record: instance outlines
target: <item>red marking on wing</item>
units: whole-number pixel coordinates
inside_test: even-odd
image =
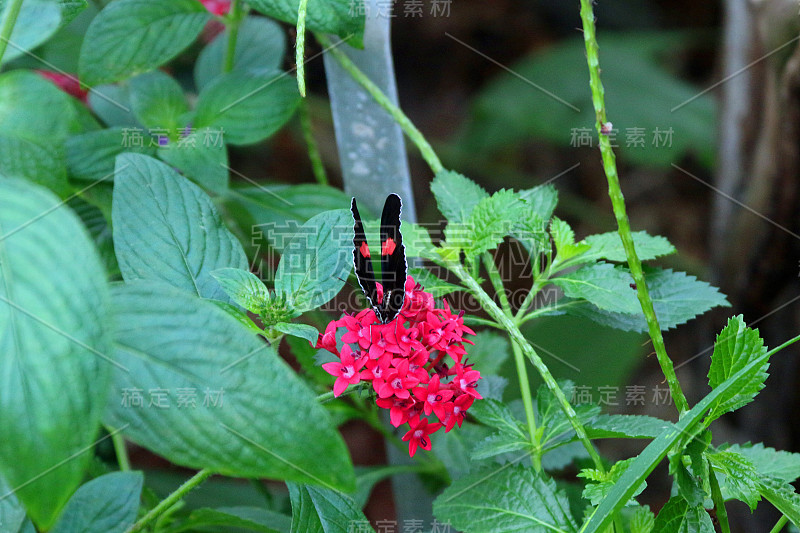
[[[368,258],[370,257],[370,252],[368,246],[366,242],[362,242],[359,248],[359,252],[363,257]]]
[[[381,255],[391,255],[394,251],[396,247],[396,242],[392,238],[388,238],[382,245]]]

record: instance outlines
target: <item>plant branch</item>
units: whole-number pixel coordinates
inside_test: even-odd
[[[770,531],[770,533],[780,533],[788,522],[788,520],[787,516],[783,515],[778,521],[775,525]]]
[[[296,74],[299,92],[301,97],[305,98],[306,94],[304,62],[305,50],[305,35],[307,8],[308,0],[300,0],[298,8],[298,16],[296,28],[296,52],[295,56],[296,70]]]
[[[681,415],[688,410],[689,406],[675,374],[673,363],[668,356],[661,331],[648,290],[640,261],[636,253],[624,200],[619,182],[614,153],[606,132],[607,125],[603,86],[600,77],[600,70],[594,18],[592,7],[592,0],[580,0],[581,6],[580,14],[582,22],[587,59],[590,75],[590,83],[603,166],[609,186],[609,195],[630,270],[637,287],[637,294],[647,322],[649,332],[659,363],[668,383],[672,397]]]
[[[234,65],[235,53],[239,27],[242,19],[240,0],[232,0],[226,23],[228,33],[228,37],[226,45],[226,49],[222,71],[225,73],[232,71]]]
[[[131,468],[124,438],[120,432],[110,427],[106,426],[106,428],[110,434],[118,464],[121,471],[130,471]]]
[[[125,533],[134,533],[142,530],[150,523],[178,502],[189,492],[198,486],[209,477],[215,473],[208,469],[203,469],[198,472],[179,487],[172,493],[163,500],[144,516],[129,528]]]
[[[300,122],[303,135],[307,148],[310,162],[311,162],[313,173],[317,182],[322,185],[328,185],[329,181],[325,169],[319,149],[313,134],[310,112],[307,100],[302,99],[299,106]],[[299,79],[300,73],[297,74]]]
[[[708,466],[710,487],[711,489],[712,500],[715,506],[716,514],[722,533],[731,533],[724,500],[720,488],[716,475],[711,464],[709,462]]]
[[[377,103],[391,115],[408,137],[418,148],[422,156],[435,174],[444,169],[443,165],[430,144],[399,107],[392,102],[386,94],[361,71],[343,51],[333,45],[331,41],[327,36],[320,34],[315,34],[316,38],[320,43],[354,79],[358,83],[367,90]]]
[[[2,59],[3,57],[15,25],[23,2],[23,0],[11,0],[6,4],[6,8],[2,14],[2,23],[0,23],[0,66],[2,63]]]

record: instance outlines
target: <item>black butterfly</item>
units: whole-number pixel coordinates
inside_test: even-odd
[[[350,204],[354,222],[354,267],[359,284],[369,303],[381,323],[385,324],[395,319],[402,309],[405,298],[405,285],[407,274],[407,264],[400,231],[402,202],[398,194],[390,194],[386,200],[381,218],[380,233],[380,252],[381,280],[376,279],[373,269],[370,250],[367,243],[363,223],[358,211],[355,197]],[[383,289],[383,299],[379,302],[377,286],[379,280]]]

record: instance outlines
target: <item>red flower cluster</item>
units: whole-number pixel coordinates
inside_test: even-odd
[[[65,92],[85,103],[87,103],[88,91],[81,87],[80,83],[76,77],[68,74],[45,70],[38,70],[37,73],[41,76],[49,80]]]
[[[426,292],[409,277],[405,285],[406,295],[405,304],[397,319],[381,325],[372,309],[365,309],[354,316],[346,315],[328,325],[324,334],[320,335],[316,347],[326,349],[339,357],[339,361],[321,365],[330,374],[337,377],[333,388],[335,396],[339,396],[348,386],[369,380],[377,396],[377,406],[390,410],[390,419],[393,426],[398,427],[407,422],[411,428],[401,440],[409,442],[409,454],[413,457],[418,447],[430,450],[431,442],[428,436],[443,427],[449,432],[455,425],[461,426],[466,412],[476,398],[482,398],[475,388],[481,374],[466,363],[464,343],[474,344],[464,338],[465,334],[475,335],[473,331],[463,323],[463,313],[454,315],[447,304],[441,309],[435,308],[433,296]],[[337,328],[347,328],[342,337],[343,346],[341,352],[337,347]],[[378,298],[382,300],[382,287],[378,284]]]
[[[228,13],[230,9],[231,0],[200,0],[206,9],[211,13],[215,15],[220,16],[224,15]]]

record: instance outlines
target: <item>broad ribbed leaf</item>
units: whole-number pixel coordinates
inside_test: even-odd
[[[760,495],[757,480],[760,474],[744,456],[736,452],[726,450],[707,454],[708,460],[715,469],[723,473],[724,477],[720,483],[724,494],[746,503],[752,512],[760,499]]]
[[[18,180],[0,179],[0,337],[0,423],[4,435],[0,442],[0,471],[39,528],[49,528],[63,505],[81,481],[91,453],[87,453],[97,436],[101,414],[108,391],[110,370],[108,325],[110,309],[104,271],[90,238],[77,216],[45,189]]]
[[[92,111],[108,126],[118,126],[130,129],[130,134],[134,131],[146,138],[147,132],[134,116],[131,109],[129,88],[127,84],[110,84],[94,87],[88,96],[88,104]]]
[[[275,277],[275,290],[277,294],[286,296],[294,309],[301,312],[317,308],[331,300],[342,288],[352,267],[352,219],[348,210],[334,210],[315,216],[298,229],[295,235],[284,249]]]
[[[154,131],[161,130],[161,135],[174,135],[175,131],[183,125],[181,119],[188,110],[188,106],[182,88],[175,79],[159,70],[137,75],[129,81],[129,90],[131,109],[138,121],[148,128]]]
[[[225,226],[207,194],[163,163],[149,157],[137,154],[123,154],[117,157],[112,215],[114,242],[120,269],[126,281],[141,279],[160,280],[202,297],[226,300],[225,294],[211,275],[212,271],[226,267],[247,269],[247,261],[241,245]]]
[[[573,257],[584,253],[589,249],[589,245],[584,241],[576,242],[574,232],[568,223],[556,217],[553,217],[550,224],[550,232],[556,251],[556,261],[563,262]]]
[[[787,482],[765,476],[759,476],[758,481],[759,488],[762,495],[766,499],[782,513],[791,520],[796,527],[800,527],[800,496],[795,492],[794,487]]]
[[[286,44],[286,36],[280,25],[274,21],[263,17],[248,16],[241,23],[238,30],[232,72],[247,72],[256,74],[275,70],[281,66],[285,54]],[[197,89],[202,90],[208,83],[221,74],[228,41],[228,29],[222,32],[208,45],[204,48],[198,57],[194,69],[194,78]]]
[[[359,14],[358,5],[350,2],[350,0],[309,0],[307,7],[307,14],[306,25],[308,30],[312,31],[336,34],[343,38],[347,38],[347,43],[352,46],[362,47],[365,18],[363,14]],[[256,10],[273,18],[296,25],[300,0],[250,0],[250,4]]]
[[[557,191],[553,185],[540,185],[529,189],[521,190],[517,193],[524,200],[531,211],[546,221],[551,218],[558,201],[558,195]]]
[[[653,533],[716,533],[710,517],[706,511],[702,506],[691,506],[681,496],[675,496],[668,501],[661,510],[655,520],[654,524]]]
[[[286,334],[305,339],[315,345],[319,337],[319,332],[315,327],[305,324],[284,322],[280,322],[274,325],[276,330]]]
[[[361,530],[359,525],[369,528],[369,522],[350,496],[337,491],[292,483],[287,483],[292,505],[292,533],[336,533],[350,530],[357,531]]]
[[[448,224],[445,230],[446,241],[449,246],[462,249],[467,257],[470,258],[497,247],[510,232],[514,224],[524,211],[525,203],[511,190],[502,190],[497,192],[490,197],[481,199],[471,211],[467,218],[462,223]]]
[[[231,72],[216,78],[203,88],[198,98],[194,123],[197,128],[208,128],[223,131],[225,143],[237,145],[251,144],[264,140],[281,128],[292,117],[301,99],[294,78],[277,70],[257,74],[241,72]]]
[[[754,360],[759,359],[767,352],[757,330],[752,330],[746,326],[741,314],[730,318],[726,327],[717,335],[708,375],[709,379],[709,384],[713,389]],[[746,380],[742,381],[739,389],[721,397],[718,403],[708,415],[707,424],[726,413],[735,410],[752,401],[762,388],[767,377],[768,360]]]
[[[194,41],[211,16],[198,0],[118,0],[108,4],[92,21],[86,33],[80,53],[79,70],[81,81],[89,86],[121,80],[143,72],[149,71],[169,61]]]
[[[200,508],[192,511],[187,519],[169,529],[170,533],[179,533],[185,531],[195,531],[205,528],[217,527],[236,528],[240,530],[257,531],[263,533],[287,533],[291,525],[291,517],[272,511],[258,507],[241,507]]]
[[[113,127],[73,136],[67,139],[65,146],[68,172],[71,178],[89,181],[113,181],[116,158],[119,154],[126,152],[141,153],[147,155],[155,155],[156,149],[149,137],[145,135],[140,131],[138,136],[129,128]]]
[[[800,476],[800,454],[776,450],[774,448],[766,447],[761,443],[753,445],[742,445],[734,444],[725,450],[740,454],[748,460],[760,474],[784,480],[788,482],[792,482]]]
[[[618,262],[626,262],[627,258],[618,232],[610,232],[601,234],[589,235],[584,241],[592,246],[581,258],[581,260],[592,261],[603,259]],[[634,247],[640,262],[675,253],[675,247],[663,236],[652,236],[644,231],[633,232]]]
[[[484,424],[500,430],[501,432],[526,438],[526,428],[522,421],[518,420],[504,404],[498,401],[488,399],[474,404],[470,411],[470,415],[474,416],[477,420]]]
[[[143,475],[139,472],[113,472],[94,479],[81,486],[68,502],[52,533],[92,533],[101,531],[105,533],[122,533],[133,524],[136,519],[143,482]]]
[[[62,17],[61,8],[54,2],[50,0],[26,0],[22,5],[2,59],[4,63],[21,56],[40,45],[51,37],[60,26]],[[0,14],[4,14],[10,1],[6,0],[0,0]]]
[[[430,186],[432,192],[436,200],[439,210],[450,223],[464,222],[478,203],[489,195],[480,185],[459,173],[448,170],[441,170],[435,177]]]
[[[257,314],[261,313],[266,305],[268,305],[270,298],[269,290],[260,279],[249,271],[235,268],[226,268],[214,271],[210,274],[216,279],[220,286],[232,301],[250,311]]]
[[[614,415],[602,414],[587,424],[586,429],[588,436],[593,439],[600,438],[655,438],[671,426],[670,422],[653,417],[641,415]]]
[[[557,489],[554,480],[541,477],[528,468],[518,465],[509,465],[492,470],[484,470],[459,478],[434,501],[434,514],[440,522],[448,521],[456,528],[467,533],[506,531],[523,531],[531,533],[576,532],[577,527],[571,515],[566,495]]]
[[[476,444],[472,450],[471,457],[476,460],[484,459],[508,453],[517,452],[517,458],[521,458],[530,452],[521,452],[524,450],[528,450],[533,447],[529,439],[516,436],[505,433],[495,433],[484,440]]]
[[[229,181],[228,156],[223,132],[201,129],[180,137],[177,142],[172,142],[158,149],[159,158],[181,171],[184,175],[208,190],[217,194],[223,194],[227,191]]]
[[[43,186],[61,196],[66,196],[69,186],[67,180],[66,165],[62,154],[51,145],[41,144],[22,138],[0,134],[0,174],[10,177],[20,177]]]
[[[618,313],[639,313],[641,309],[635,290],[630,287],[634,280],[626,269],[618,268],[611,264],[601,262],[585,266],[573,272],[552,279],[552,283],[563,290],[566,296],[577,299],[584,299],[600,309]]]
[[[111,427],[125,427],[125,436],[177,464],[197,468],[208,468],[223,474],[238,477],[262,477],[300,481],[349,490],[354,489],[354,474],[344,443],[323,407],[318,404],[314,395],[267,343],[255,336],[213,303],[159,283],[140,282],[115,287],[112,294],[118,311],[115,359],[130,370],[114,372],[113,393],[109,400],[106,421]]]

